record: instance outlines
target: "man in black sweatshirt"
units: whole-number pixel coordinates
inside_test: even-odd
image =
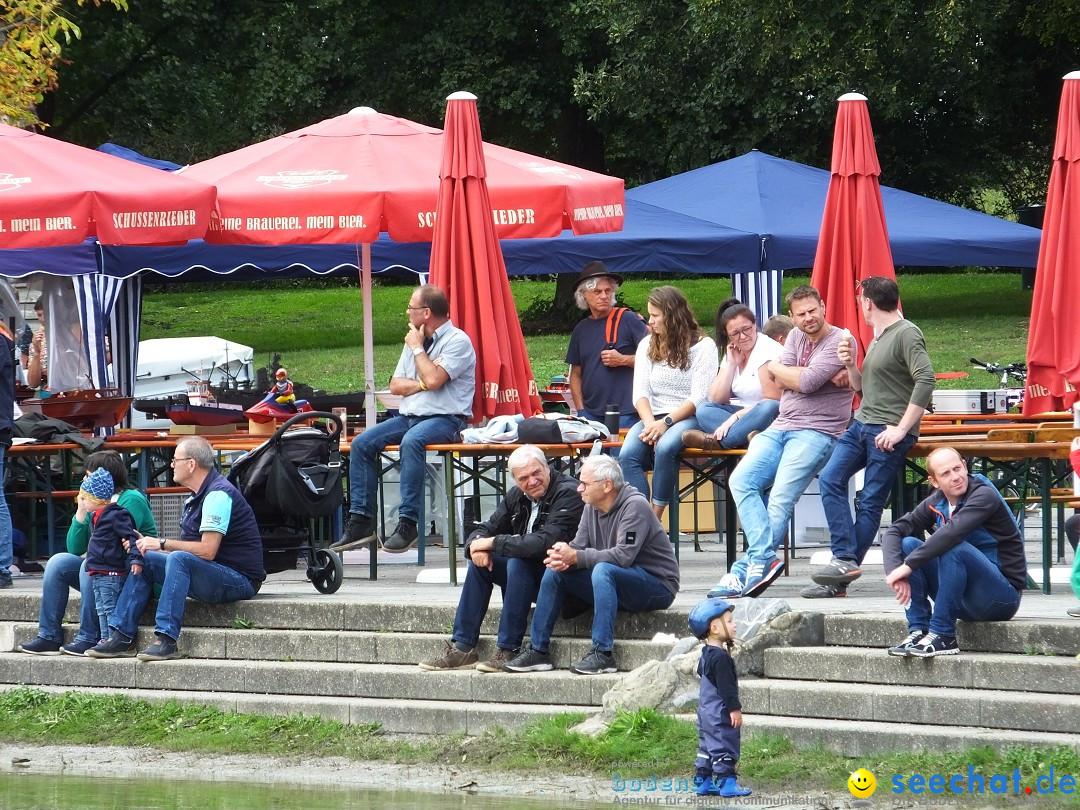
[[[970,476],[962,457],[951,447],[935,449],[927,458],[929,481],[936,489],[911,512],[897,519],[882,538],[886,583],[892,587],[899,603],[906,606],[909,634],[901,643],[888,649],[889,655],[927,657],[959,653],[955,637],[957,619],[968,621],[1006,621],[1017,613],[1027,571],[1023,543],[1013,514],[993,484],[981,475]]]

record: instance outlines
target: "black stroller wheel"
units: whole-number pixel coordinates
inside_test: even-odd
[[[337,553],[328,549],[319,548],[314,551],[314,565],[308,568],[307,574],[316,589],[323,594],[331,594],[336,592],[342,584],[344,571],[342,561]]]

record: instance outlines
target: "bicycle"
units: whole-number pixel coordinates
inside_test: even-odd
[[[994,375],[1000,374],[999,388],[1004,390],[1007,413],[1014,407],[1019,407],[1023,402],[1027,376],[1027,363],[1012,363],[1004,366],[996,363],[981,361],[975,358],[970,358],[969,362]]]

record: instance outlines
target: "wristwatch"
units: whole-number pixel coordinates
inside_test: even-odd
[[[666,427],[671,427],[674,423],[670,415],[668,415],[663,418],[663,422]]]
[[[159,549],[164,552],[166,543],[166,538],[162,537],[160,538],[159,539]]]

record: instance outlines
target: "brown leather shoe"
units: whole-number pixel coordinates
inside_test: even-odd
[[[682,435],[682,440],[685,447],[713,451],[721,449],[720,443],[713,434],[698,430],[687,430]]]

